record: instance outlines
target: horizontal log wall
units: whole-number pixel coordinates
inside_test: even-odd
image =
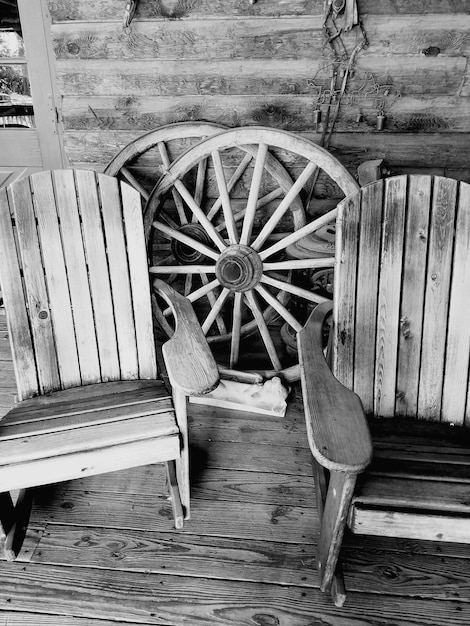
[[[71,163],[102,169],[121,147],[144,132],[167,123],[199,119],[231,126],[264,125],[302,133],[319,143],[322,127],[315,127],[315,110],[318,106],[318,84],[328,84],[331,64],[322,28],[324,0],[259,0],[253,5],[247,0],[140,0],[130,32],[121,29],[125,2],[118,0],[49,0],[53,41],[62,107],[66,147]],[[427,170],[468,180],[470,143],[470,16],[466,0],[357,0],[369,45],[357,55],[347,92],[354,95],[343,100],[330,147],[336,156],[353,172],[365,159],[384,158],[392,172]],[[378,100],[369,95],[374,85],[389,86],[384,98],[386,121],[384,130],[377,130]],[[345,39],[349,54],[361,37],[357,29]]]

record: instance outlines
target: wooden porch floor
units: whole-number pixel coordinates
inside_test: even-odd
[[[192,518],[181,532],[173,530],[171,508],[166,498],[162,468],[154,466],[63,483],[37,490],[29,529],[19,560],[13,563],[0,562],[0,626],[109,626],[117,624],[252,626],[360,626],[364,625],[465,626],[470,625],[470,547],[423,542],[348,537],[342,560],[349,594],[345,607],[339,610],[319,590],[314,566],[318,521],[300,391],[294,390],[286,417],[282,419],[192,406],[190,419],[192,454]],[[5,321],[0,317],[0,405],[5,412],[14,392],[13,371],[7,348]]]

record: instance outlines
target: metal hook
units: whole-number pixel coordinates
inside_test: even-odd
[[[123,29],[127,32],[134,17],[137,5],[137,0],[127,0],[124,14],[123,23]]]

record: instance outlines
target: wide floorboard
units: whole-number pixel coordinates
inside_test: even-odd
[[[174,531],[162,467],[152,466],[72,481],[37,489],[30,524],[19,559],[13,563],[0,562],[0,626],[96,626],[157,624],[164,626],[468,626],[470,622],[470,547],[426,542],[347,536],[342,563],[349,594],[345,606],[339,610],[319,590],[314,564],[318,527],[313,481],[299,389],[293,389],[286,417],[278,418],[191,405],[190,414],[192,465],[192,517],[181,531]],[[4,412],[12,401],[14,392],[13,371],[7,347],[5,321],[0,315],[0,411]]]

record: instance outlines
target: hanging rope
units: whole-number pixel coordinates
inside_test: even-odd
[[[326,102],[326,110],[322,133],[319,144],[323,148],[328,149],[340,111],[342,99],[346,91],[348,82],[358,53],[368,46],[368,39],[359,18],[356,0],[326,0],[323,25],[326,40],[334,56],[333,67],[330,87]],[[362,38],[349,56],[341,35],[343,30],[351,30],[355,25],[360,27]],[[306,205],[308,211],[320,170],[317,167],[312,176]],[[344,9],[344,23],[342,28],[337,28],[335,18]],[[335,105],[334,112],[330,123],[330,112],[333,104]],[[342,78],[339,90],[337,90],[338,78]],[[327,25],[331,21],[331,28]]]

